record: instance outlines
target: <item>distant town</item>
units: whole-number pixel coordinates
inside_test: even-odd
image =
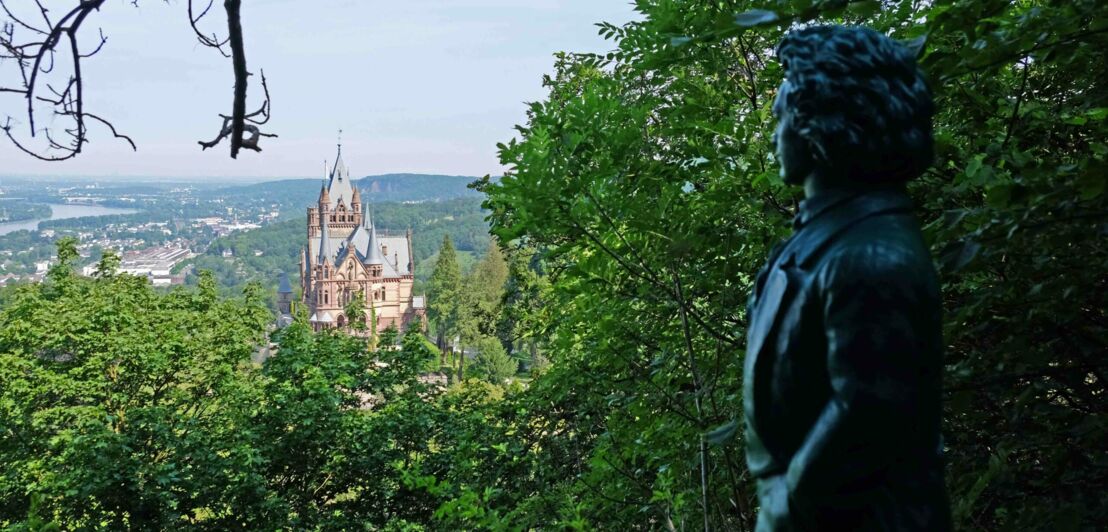
[[[84,274],[91,275],[104,251],[110,249],[121,256],[120,272],[146,277],[156,286],[182,285],[191,269],[190,260],[206,251],[213,240],[236,232],[260,228],[278,219],[283,207],[280,202],[263,203],[220,193],[215,187],[199,185],[169,185],[101,184],[41,185],[35,182],[8,179],[0,187],[0,235],[0,286],[13,283],[40,281],[54,262],[53,242],[64,235],[78,238]],[[233,257],[233,250],[222,250],[223,257]],[[18,219],[23,212],[26,219]]]

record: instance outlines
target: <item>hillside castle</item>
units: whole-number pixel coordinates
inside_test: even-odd
[[[348,328],[351,324],[344,310],[351,301],[361,296],[368,331],[375,316],[379,332],[393,325],[402,331],[412,326],[423,327],[425,318],[425,297],[412,295],[415,263],[411,243],[412,233],[410,229],[400,235],[392,235],[375,227],[369,209],[363,209],[360,191],[353,184],[343,163],[340,144],[335,162],[324,182],[316,206],[307,208],[307,244],[303,250],[300,267],[302,301],[310,316],[310,323],[316,331],[328,328]],[[278,294],[282,307],[290,306],[291,294]],[[280,308],[282,314],[290,309]]]

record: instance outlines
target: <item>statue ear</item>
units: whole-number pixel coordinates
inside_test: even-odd
[[[913,39],[905,41],[901,41],[899,42],[910,51],[915,59],[921,58],[924,53],[927,40],[926,34]]]

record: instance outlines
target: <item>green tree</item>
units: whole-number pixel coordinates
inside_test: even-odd
[[[94,275],[99,278],[108,278],[114,276],[118,270],[121,263],[120,256],[113,250],[104,250],[96,267]]]
[[[458,265],[456,253],[449,235],[444,235],[432,275],[429,282],[429,289],[428,318],[434,326],[437,339],[437,344],[440,350],[444,350],[447,337],[455,332],[452,317],[455,313],[456,300],[462,289],[462,275]]]
[[[366,320],[365,304],[366,300],[364,291],[358,290],[356,294],[348,301],[344,307],[344,314],[352,330],[359,332],[365,331],[367,327]]]
[[[395,324],[390,323],[388,327],[380,333],[380,342],[382,346],[391,347],[395,346],[400,338],[400,334],[398,329]],[[410,328],[408,331],[409,334],[417,332],[416,328]]]
[[[515,375],[518,369],[518,362],[509,356],[500,341],[494,337],[484,337],[473,344],[477,352],[470,370],[474,375],[492,384],[504,385],[507,379]]]
[[[551,284],[541,270],[541,255],[532,248],[521,246],[511,253],[509,261],[509,274],[505,286],[501,312],[496,327],[496,333],[503,344],[510,349],[513,356],[524,363],[532,370],[539,366],[544,366],[549,362],[541,352],[541,346],[545,338],[542,325],[548,304],[547,299]]]
[[[194,292],[178,290],[159,296],[145,279],[126,275],[84,280],[58,267],[48,283],[26,287],[0,314],[0,446],[0,526],[7,528],[40,517],[65,529],[102,528],[177,528],[204,514],[206,527],[230,527],[236,519],[211,509],[231,506],[244,515],[253,513],[265,486],[251,457],[246,405],[258,403],[246,374],[237,371],[261,342],[270,313],[256,301],[228,300],[201,305]],[[61,266],[76,257],[71,242],[58,242]]]
[[[509,276],[509,268],[499,247],[495,241],[490,243],[481,261],[477,263],[472,272],[467,278],[466,286],[473,294],[474,312],[478,321],[480,332],[484,335],[491,335],[496,333],[496,325],[499,321],[506,283]]]

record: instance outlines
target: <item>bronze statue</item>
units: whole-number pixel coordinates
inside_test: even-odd
[[[817,26],[789,32],[776,49],[786,74],[773,108],[778,122],[774,140],[784,181],[804,186],[806,195],[794,222],[794,234],[776,248],[758,277],[750,302],[744,392],[748,467],[757,480],[760,505],[757,530],[950,530],[950,512],[943,479],[941,423],[942,345],[939,285],[904,183],[919,176],[932,162],[932,96],[910,49],[879,33],[863,27]]]

